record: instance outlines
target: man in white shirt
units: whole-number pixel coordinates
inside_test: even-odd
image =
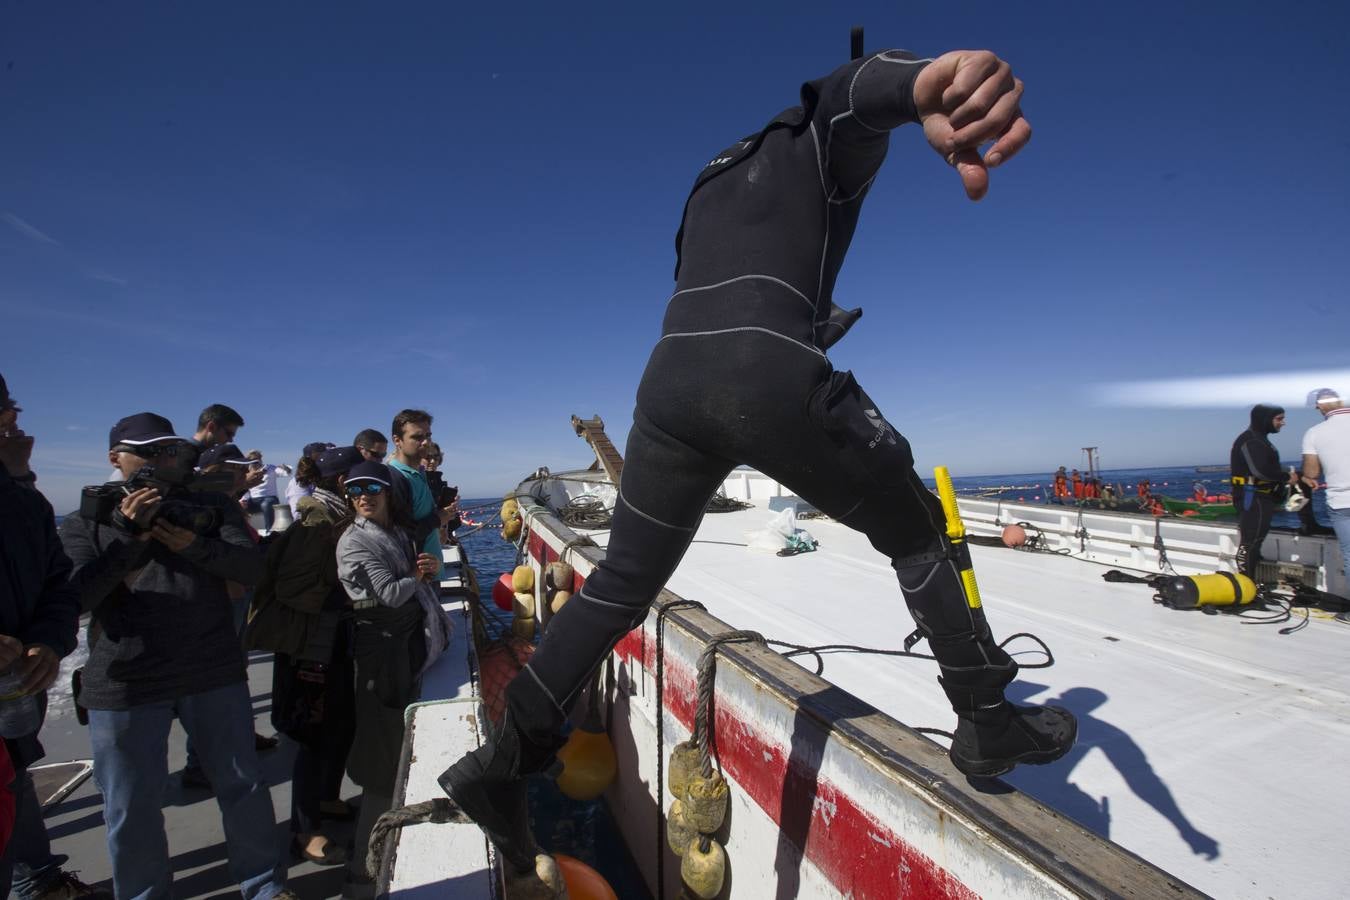
[[[1350,582],[1350,409],[1345,406],[1340,394],[1333,389],[1323,388],[1310,393],[1307,400],[1324,416],[1324,421],[1310,428],[1305,434],[1302,445],[1304,480],[1315,486],[1319,477],[1326,482],[1326,498],[1330,520],[1339,542],[1346,579]]]

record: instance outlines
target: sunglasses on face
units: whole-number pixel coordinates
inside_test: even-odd
[[[153,459],[161,457],[175,458],[181,455],[186,455],[189,451],[188,445],[184,443],[161,443],[137,446],[121,445],[114,449],[119,452],[126,452],[145,459]]]
[[[371,483],[359,484],[346,485],[346,495],[353,498],[361,496],[363,494],[370,496],[379,496],[384,490],[384,485],[377,483]]]

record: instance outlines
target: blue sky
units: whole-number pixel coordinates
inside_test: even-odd
[[[897,132],[838,283],[836,299],[867,314],[831,357],[853,371],[915,448],[921,472],[943,462],[959,474],[1048,471],[1098,444],[1108,467],[1220,462],[1246,420],[1245,403],[1282,397],[1223,398],[1188,409],[1103,406],[1100,386],[1125,381],[1346,368],[1345,231],[1350,204],[1349,15],[1344,4],[755,3],[652,9],[636,4],[0,4],[0,369],[25,407],[41,484],[60,510],[105,472],[106,430],[120,415],[151,408],[188,433],[201,406],[224,401],[244,413],[240,444],[290,462],[308,440],[345,441],[408,405],[432,410],[450,476],[469,496],[501,493],[540,464],[563,469],[589,460],[567,417],[600,413],[621,446],[638,381],[671,288],[673,237],[690,182],[710,155],[796,101],[798,85],[846,61],[849,25],[866,25],[868,50],[900,46],[928,55],[966,46],[996,49],[1026,82],[1033,143],[994,177],[989,197],[973,205],[915,127]],[[1278,444],[1288,459],[1316,413],[1293,408]]]

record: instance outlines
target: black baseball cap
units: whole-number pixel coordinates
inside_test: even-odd
[[[10,395],[4,378],[0,374],[0,412],[5,412],[11,410],[21,412],[22,408],[18,406],[14,400]]]
[[[251,461],[247,459],[235,443],[226,443],[217,445],[202,451],[197,461],[198,468],[202,468],[219,463],[231,463],[241,465],[249,465]]]
[[[325,450],[318,456],[316,463],[320,476],[327,478],[339,475],[345,475],[357,464],[363,462],[364,458],[356,447],[351,446],[335,447]]]
[[[143,412],[122,418],[111,428],[109,436],[109,449],[121,445],[134,447],[154,443],[173,441],[184,441],[185,439],[175,434],[172,424],[168,419],[150,412]]]
[[[372,482],[379,483],[386,487],[392,487],[392,477],[387,466],[379,462],[364,460],[348,470],[345,480],[348,485],[357,482]]]
[[[334,444],[330,442],[312,442],[305,445],[302,451],[302,456],[307,457],[311,457],[328,449],[334,448]]]

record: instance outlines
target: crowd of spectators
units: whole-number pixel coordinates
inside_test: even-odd
[[[215,793],[231,873],[245,898],[295,897],[286,886],[287,855],[327,866],[348,865],[348,895],[373,893],[363,863],[371,825],[391,804],[403,733],[403,709],[417,698],[422,674],[447,646],[451,626],[438,600],[442,541],[453,541],[458,502],[437,469],[444,459],[431,438],[432,415],[422,410],[401,410],[392,421],[393,444],[378,430],[364,429],[350,444],[308,443],[294,467],[265,462],[260,451],[241,452],[235,441],[245,419],[228,405],[207,406],[190,438],[179,435],[169,420],[150,411],[125,415],[110,428],[107,459],[114,469],[109,484],[85,489],[79,510],[65,516],[59,525],[28,464],[34,439],[18,427],[20,409],[0,377],[0,686],[0,786],[0,886],[21,898],[90,897],[168,898],[172,889],[171,844],[160,808],[169,775],[168,732],[176,719],[188,736],[188,762],[180,775],[181,787]],[[47,691],[58,675],[60,660],[76,650],[83,615],[89,655],[78,672],[76,703],[88,722],[95,780],[103,795],[112,892],[80,882],[52,852],[29,767],[44,755],[39,738]],[[273,653],[272,726],[294,744],[289,849],[277,846],[272,801],[258,755],[277,746],[277,738],[255,733],[247,651]],[[357,819],[351,846],[328,837],[324,820]],[[359,806],[341,798],[344,773],[363,789]],[[280,476],[290,477],[282,506]]]

